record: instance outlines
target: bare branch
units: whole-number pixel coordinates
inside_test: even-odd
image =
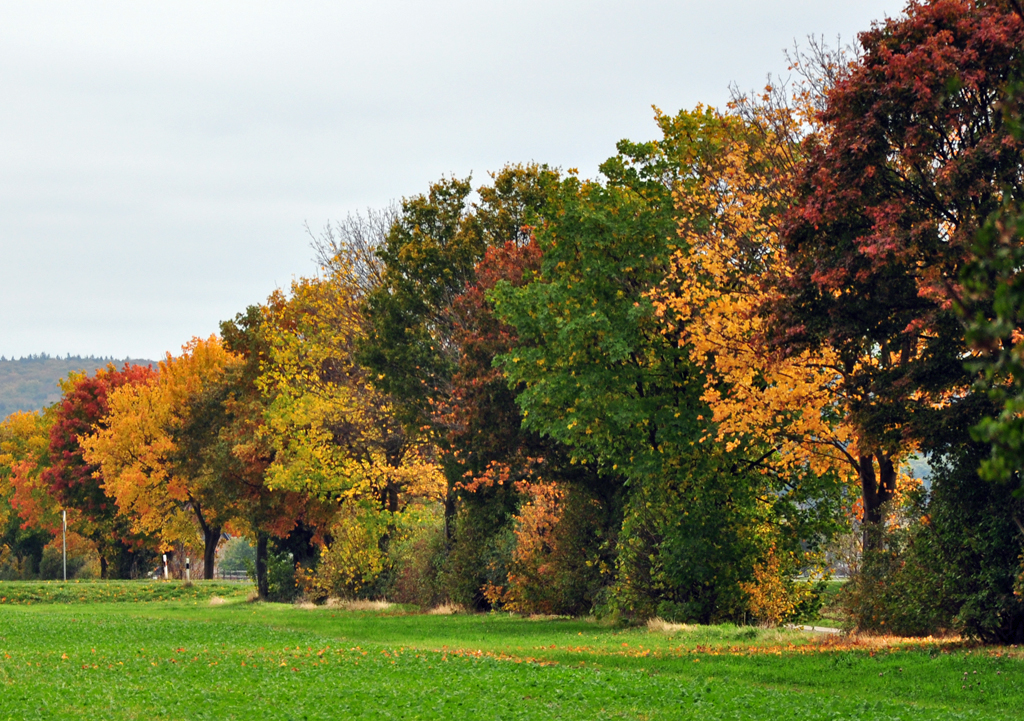
[[[318,236],[306,224],[306,231],[311,240],[310,244],[315,253],[315,260],[325,269],[344,267],[351,268],[363,295],[382,283],[383,265],[375,251],[384,244],[388,234],[399,216],[400,208],[395,202],[380,209],[369,208],[364,215],[358,212],[348,215],[345,220],[327,224]]]

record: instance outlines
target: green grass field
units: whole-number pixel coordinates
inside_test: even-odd
[[[174,583],[136,582],[121,584],[74,584],[61,603],[40,602],[43,584],[0,583],[0,657],[0,719],[344,719],[348,718],[505,719],[1016,719],[1024,708],[1024,659],[1019,649],[829,643],[809,634],[727,626],[686,628],[671,634],[611,628],[583,620],[523,619],[502,614],[436,616],[399,612],[367,613],[244,602],[250,589],[241,585],[196,583],[190,589]],[[94,602],[126,597],[121,591],[138,594],[140,602]],[[229,602],[210,606],[212,595]]]

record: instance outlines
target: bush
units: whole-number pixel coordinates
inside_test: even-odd
[[[402,515],[396,537],[390,546],[391,566],[390,588],[387,595],[390,599],[399,603],[414,604],[424,608],[434,607],[446,600],[439,578],[444,560],[444,535],[443,518],[439,508],[406,511]]]
[[[251,565],[254,569],[255,559],[255,549],[247,538],[240,535],[227,540],[221,550],[217,565],[220,572],[235,572],[246,571]]]
[[[44,549],[39,568],[39,579],[44,580],[59,580],[63,578],[63,551],[56,548],[48,547]],[[79,556],[68,556],[67,561],[67,578],[75,578],[77,573],[87,564],[87,558]]]
[[[297,574],[292,554],[288,551],[278,547],[276,539],[271,538],[268,543],[267,560],[268,591],[266,600],[276,602],[289,602],[300,596],[302,591],[297,580]],[[252,559],[243,559],[245,569],[251,581],[256,582],[255,554]]]
[[[581,489],[573,486],[563,487],[551,483],[534,485],[529,488],[526,500],[515,517],[514,546],[506,566],[507,581],[504,586],[492,584],[485,588],[485,595],[492,604],[515,612],[578,615],[591,611],[611,566],[601,555],[601,505]]]
[[[747,614],[747,596],[739,584],[753,580],[753,563],[757,556],[756,545],[741,523],[744,513],[737,507],[738,499],[726,489],[708,484],[697,484],[688,479],[680,484],[665,480],[635,490],[629,501],[620,536],[616,584],[612,595],[610,612],[641,621],[657,616],[671,622],[713,623],[742,620]]]
[[[383,595],[385,584],[381,579],[390,569],[390,560],[386,553],[387,542],[394,531],[392,514],[368,503],[349,502],[342,507],[330,528],[331,541],[321,552],[319,560],[313,569],[299,569],[295,577],[299,588],[317,602],[331,596],[352,599]]]
[[[455,517],[451,543],[440,570],[439,583],[441,594],[445,599],[470,609],[488,610],[492,607],[482,590],[488,587],[503,587],[507,582],[507,569],[515,544],[511,517],[502,504],[490,502],[490,498],[468,493],[461,498]]]
[[[932,550],[924,547],[932,540],[918,520],[904,527],[894,525],[879,533],[879,549],[864,552],[855,573],[839,593],[837,602],[858,630],[876,633],[888,633],[905,636],[924,636],[942,633],[952,628],[954,611],[943,602],[945,594],[941,592],[942,580],[936,572]]]
[[[31,577],[31,559],[27,557],[20,558],[16,555],[6,546],[0,546],[0,581],[15,580],[24,580]]]
[[[910,635],[923,635],[952,630],[982,641],[1007,644],[1024,642],[1024,599],[1015,587],[1022,572],[1020,531],[1015,520],[1024,517],[1024,499],[1015,496],[1011,487],[981,480],[976,471],[988,448],[972,445],[931,459],[933,471],[931,490],[908,498],[907,523],[888,528],[882,535],[880,551],[864,554],[859,571],[842,594],[842,603],[860,629]]]

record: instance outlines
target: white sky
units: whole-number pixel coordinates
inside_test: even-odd
[[[314,268],[303,224],[318,228],[353,211],[419,193],[442,174],[473,175],[478,182],[507,162],[540,161],[592,175],[622,137],[641,141],[656,136],[650,105],[672,112],[698,104],[724,105],[730,82],[759,89],[768,73],[785,72],[784,49],[811,33],[850,41],[873,21],[900,13],[903,0],[632,0],[462,1],[204,2],[4,2],[0,16],[0,356],[46,353],[158,358],[194,336],[215,332],[218,323]]]

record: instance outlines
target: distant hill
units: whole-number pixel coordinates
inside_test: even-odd
[[[143,359],[121,359],[94,357],[68,356],[64,358],[50,356],[44,353],[17,359],[0,358],[0,420],[17,410],[33,411],[41,409],[59,399],[61,395],[58,380],[66,378],[70,372],[81,371],[91,374],[111,363],[120,368],[126,363],[155,366],[156,362]]]

